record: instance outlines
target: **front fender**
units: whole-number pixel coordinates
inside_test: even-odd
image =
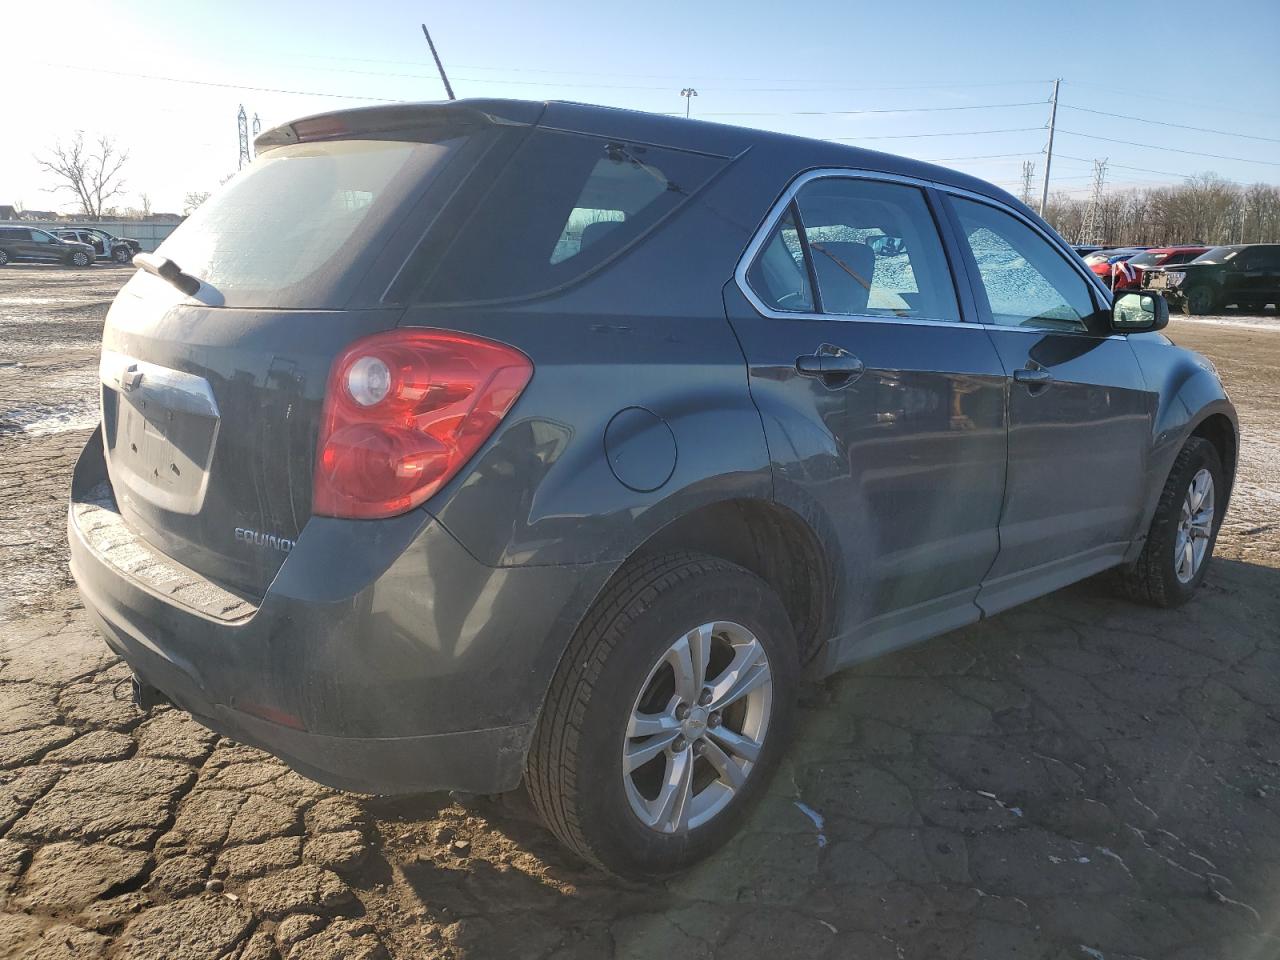
[[[1129,560],[1134,559],[1140,553],[1166,481],[1178,454],[1187,441],[1209,418],[1220,415],[1228,419],[1234,440],[1230,462],[1222,464],[1228,473],[1227,499],[1230,494],[1230,482],[1235,474],[1239,427],[1236,411],[1212,364],[1198,353],[1175,346],[1161,334],[1130,335],[1129,340],[1149,388],[1159,398],[1153,420],[1150,450],[1146,474],[1146,497]]]

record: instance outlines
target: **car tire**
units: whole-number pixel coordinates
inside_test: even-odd
[[[83,251],[76,251],[71,254],[68,260],[69,265],[78,268],[83,268],[89,266],[91,262],[90,256]]]
[[[112,259],[119,264],[127,264],[131,261],[132,257],[131,251],[127,247],[121,246],[112,251]]]
[[[1203,580],[1211,559],[1221,523],[1227,492],[1222,464],[1216,449],[1208,440],[1192,436],[1180,451],[1163,489],[1149,529],[1144,549],[1135,563],[1117,569],[1118,584],[1123,594],[1134,601],[1165,608],[1180,606],[1188,601]],[[1205,478],[1207,482],[1207,516],[1204,502]],[[1202,497],[1197,504],[1197,489]]]
[[[794,718],[799,669],[792,625],[776,593],[756,575],[727,561],[699,554],[672,553],[637,560],[624,569],[598,599],[575,634],[551,684],[528,757],[525,783],[535,809],[556,837],[590,863],[622,877],[652,877],[675,872],[709,855],[733,836],[786,749]],[[695,664],[700,659],[707,669],[685,670],[685,683],[678,680],[675,663]],[[697,704],[686,703],[681,691],[700,690]],[[752,691],[733,700],[732,691],[754,683]],[[703,657],[685,655],[700,648],[710,653]],[[714,707],[728,701],[721,716]]]
[[[1183,299],[1183,311],[1188,315],[1200,315],[1211,314],[1220,308],[1217,295],[1212,287],[1204,284],[1193,286],[1186,290]]]
[[[6,250],[0,249],[0,266],[8,265],[9,261],[9,255]]]

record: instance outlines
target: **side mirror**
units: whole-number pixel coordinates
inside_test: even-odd
[[[1156,331],[1164,328],[1168,325],[1169,313],[1168,305],[1162,294],[1151,291],[1125,293],[1115,299],[1112,309],[1111,328],[1118,333]]]

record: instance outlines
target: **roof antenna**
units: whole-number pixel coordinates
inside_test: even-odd
[[[422,23],[422,30],[430,49],[441,78],[443,82],[449,100],[456,100],[456,98],[434,44],[425,23]]]

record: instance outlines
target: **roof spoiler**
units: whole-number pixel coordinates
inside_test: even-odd
[[[393,135],[397,138],[412,139],[415,132],[426,135],[445,126],[453,128],[495,125],[529,126],[537,123],[545,108],[545,103],[499,100],[472,99],[468,100],[400,104],[343,110],[308,116],[264,131],[255,140],[255,150],[259,153],[290,144],[370,137],[374,135]]]

